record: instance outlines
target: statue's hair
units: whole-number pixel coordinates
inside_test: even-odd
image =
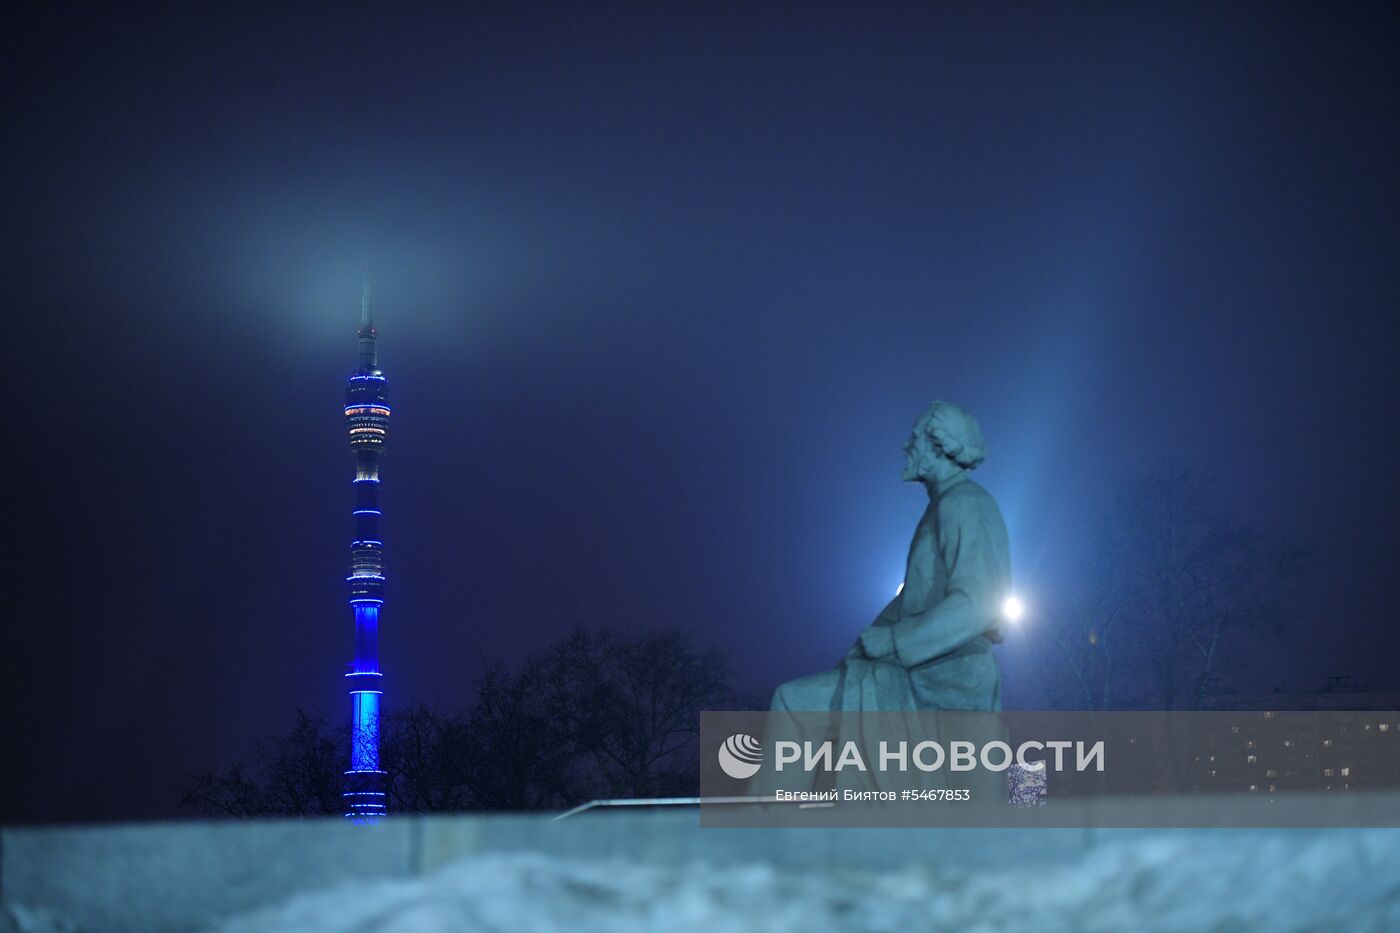
[[[947,457],[966,469],[973,469],[984,461],[986,454],[986,445],[976,419],[955,404],[944,401],[935,401],[921,418],[924,430],[935,442]]]

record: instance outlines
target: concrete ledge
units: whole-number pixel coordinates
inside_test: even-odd
[[[914,829],[898,830],[859,828],[702,829],[694,809],[638,813],[593,812],[559,823],[521,816],[471,818],[452,816],[422,818],[421,869],[426,872],[469,855],[484,852],[543,851],[562,856],[627,859],[645,863],[681,864],[699,861],[711,862],[762,861],[791,868],[852,866],[870,869],[892,868],[912,862],[994,865],[1067,857],[1084,852],[1095,843],[1092,829]]]

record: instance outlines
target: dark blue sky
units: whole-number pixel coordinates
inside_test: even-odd
[[[191,770],[244,757],[253,738],[281,731],[295,705],[345,712],[340,675],[352,645],[344,591],[351,467],[338,406],[354,357],[359,262],[369,257],[395,414],[383,496],[391,585],[382,650],[391,701],[461,702],[484,658],[516,659],[579,624],[685,630],[732,653],[742,681],[760,688],[833,663],[894,591],[924,493],[899,483],[902,437],[929,400],[952,398],[980,417],[991,452],[978,478],[1002,501],[1021,587],[1034,606],[1068,586],[1069,560],[1117,478],[1167,456],[1201,469],[1244,519],[1290,521],[1327,560],[1309,582],[1292,634],[1264,652],[1279,681],[1306,687],[1339,670],[1382,683],[1400,645],[1390,593],[1395,563],[1397,204],[1396,24],[1381,6],[1015,6],[563,7],[503,4],[447,13],[361,6],[218,14],[189,7],[137,13],[54,7],[6,16],[4,70],[9,526],[21,553],[8,581],[20,596],[5,631],[6,820],[169,815],[172,787]],[[1001,649],[1011,702],[1033,706],[1034,618]]]

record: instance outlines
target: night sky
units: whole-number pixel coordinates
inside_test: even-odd
[[[360,263],[368,259],[394,416],[382,490],[390,585],[382,643],[389,703],[461,704],[486,659],[516,661],[577,625],[684,632],[731,653],[740,683],[757,690],[833,664],[894,592],[925,493],[900,481],[902,439],[931,399],[956,400],[980,418],[991,452],[976,477],[999,499],[1010,528],[1018,586],[1034,608],[1070,586],[1071,558],[1118,478],[1168,457],[1204,472],[1241,519],[1290,522],[1325,559],[1306,584],[1290,634],[1259,648],[1277,683],[1308,688],[1335,672],[1396,686],[1397,370],[1398,30],[1383,6],[1162,8],[1152,5],[769,6],[501,6],[410,14],[390,5],[216,14],[199,4],[137,14],[49,5],[4,14],[4,260],[8,612],[0,655],[6,691],[0,819],[52,821],[176,816],[172,789],[191,772],[248,757],[253,740],[285,730],[297,706],[349,715],[341,679],[353,635],[343,582],[351,533],[351,465],[341,413],[344,378],[354,369]],[[1032,615],[1001,649],[1009,705],[1037,705],[1028,674],[1044,651]]]

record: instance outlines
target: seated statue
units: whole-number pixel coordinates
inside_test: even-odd
[[[985,445],[977,421],[957,406],[938,400],[918,418],[904,447],[907,459],[902,479],[924,484],[930,502],[915,530],[901,590],[859,637],[837,668],[781,684],[773,695],[772,711],[889,712],[911,710],[999,710],[1001,706],[1000,672],[991,647],[1001,641],[1002,603],[1010,591],[1009,543],[1005,524],[993,497],[968,475],[985,458]]]

